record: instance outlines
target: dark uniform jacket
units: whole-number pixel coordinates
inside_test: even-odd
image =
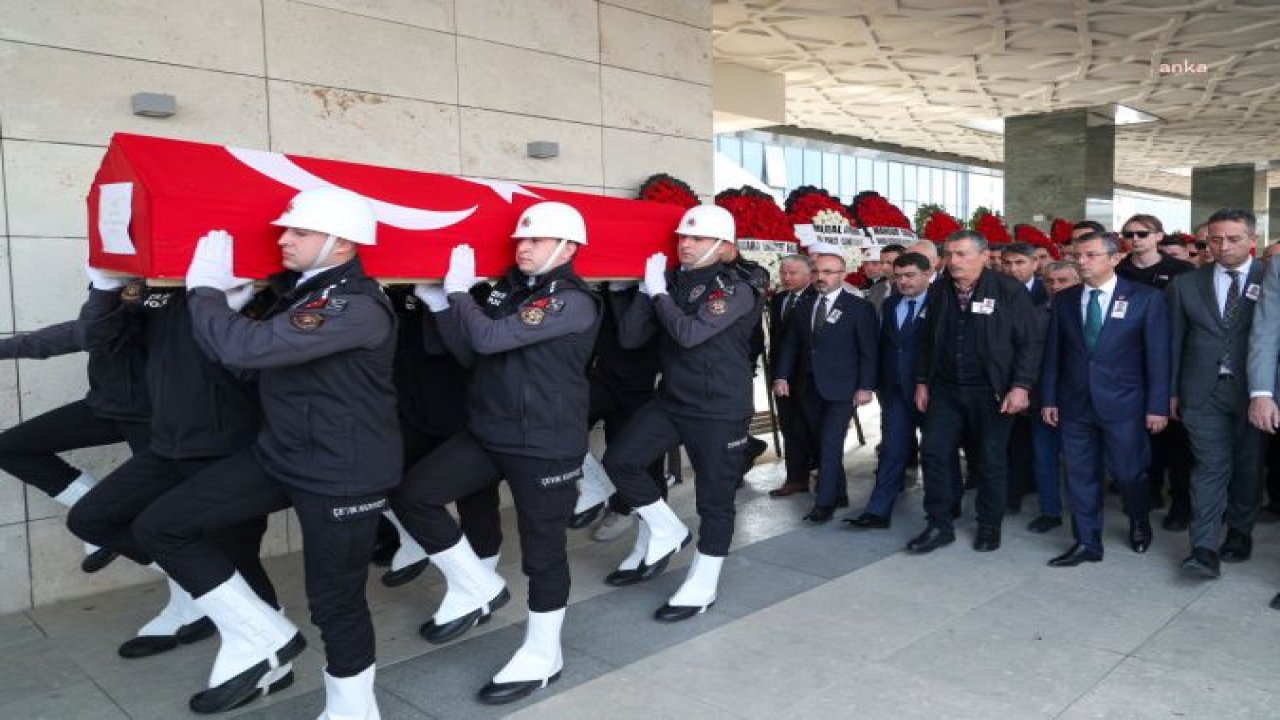
[[[394,286],[386,289],[398,319],[398,332],[393,375],[394,383],[398,396],[398,410],[401,424],[406,433],[411,430],[422,435],[444,438],[449,437],[464,429],[466,420],[466,401],[470,375],[447,350],[439,335],[436,318],[414,294],[411,286]]]
[[[659,351],[663,374],[657,397],[669,411],[690,416],[734,420],[749,417],[753,411],[752,384],[751,337],[760,321],[763,305],[762,292],[746,277],[720,262],[703,268],[668,272],[668,293],[652,298],[643,295],[637,298],[620,322],[620,336],[623,347],[640,347],[661,328]]]
[[[528,277],[513,266],[479,304],[468,292],[450,293],[450,309],[436,314],[443,340],[464,365],[472,367],[472,383],[468,398],[468,430],[490,451],[547,459],[581,458],[587,453],[589,388],[586,371],[600,323],[599,301],[568,263],[534,278],[531,286]]]
[[[145,385],[146,350],[142,343],[122,341],[110,347],[96,349],[88,353],[87,369],[89,389],[83,401],[97,416],[105,419],[145,423],[150,419],[150,405]],[[0,359],[43,359],[85,351],[84,321],[78,319],[45,327],[32,332],[22,333],[0,341]],[[141,319],[135,314],[124,322],[135,330],[140,329]]]
[[[969,310],[974,329],[979,363],[990,386],[1001,399],[1013,386],[1031,391],[1039,379],[1042,343],[1031,299],[1024,285],[1012,278],[985,268],[975,284],[970,300]],[[919,333],[915,375],[917,384],[929,384],[935,379],[940,362],[940,354],[949,344],[943,336],[947,323],[943,321],[945,313],[956,319],[960,311],[953,283],[947,275],[942,275],[930,288]]]
[[[619,335],[619,320],[641,295],[636,287],[619,291],[604,290],[601,294],[603,303],[601,323],[590,368],[589,377],[597,384],[611,393],[628,396],[652,397],[660,367],[657,338],[638,348],[627,348],[622,346]]]
[[[91,354],[129,343],[141,343],[146,353],[145,380],[151,406],[151,451],[167,459],[190,459],[228,456],[251,444],[259,428],[260,414],[255,389],[206,355],[194,339],[186,288],[145,288],[130,284],[124,292],[93,290],[81,313],[85,347]],[[136,312],[142,316],[142,331],[136,339],[128,340]]]
[[[366,276],[358,258],[315,275],[295,287],[299,273],[282,272],[269,279],[276,301],[260,320],[252,320],[229,309],[222,291],[200,287],[188,293],[195,338],[209,355],[228,367],[256,371],[264,421],[253,450],[264,468],[281,482],[315,494],[338,497],[352,497],[382,492],[400,483],[403,450],[391,375],[396,341],[394,311],[376,281]]]

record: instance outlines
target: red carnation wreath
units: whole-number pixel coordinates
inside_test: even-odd
[[[854,219],[840,201],[825,190],[811,185],[805,185],[797,188],[790,193],[785,202],[784,207],[788,218],[792,224],[812,224],[816,216],[824,210],[833,212],[844,218],[850,225],[857,226]]]
[[[933,211],[926,220],[920,232],[921,236],[935,243],[943,243],[948,236],[957,231],[965,229],[963,225],[955,218],[940,208]]]
[[[638,199],[646,201],[672,204],[686,209],[694,207],[700,204],[697,195],[689,185],[683,181],[665,173],[660,173],[651,176],[642,183],[638,193]]]
[[[1014,238],[1018,241],[1037,247],[1042,247],[1046,249],[1054,260],[1060,259],[1059,249],[1044,232],[1032,225],[1026,224],[1019,224],[1014,226]]]
[[[899,228],[909,231],[913,229],[909,220],[901,210],[875,191],[864,191],[855,196],[850,206],[850,210],[853,216],[862,227],[882,227]]]
[[[1071,222],[1061,218],[1055,218],[1051,223],[1049,235],[1053,243],[1060,246],[1070,243],[1073,225]]]
[[[726,190],[715,196],[715,203],[729,211],[735,219],[738,252],[745,258],[761,265],[768,271],[771,277],[776,278],[779,264],[783,257],[799,252],[793,227],[772,196],[750,186],[744,186],[737,189]]]
[[[984,236],[989,245],[999,245],[1006,244],[1012,241],[1007,228],[1000,215],[985,207],[978,207],[970,219],[970,228]]]

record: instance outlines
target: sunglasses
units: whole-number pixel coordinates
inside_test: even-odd
[[[1126,239],[1135,239],[1133,238],[1145,239],[1154,232],[1152,231],[1122,231],[1121,236]]]

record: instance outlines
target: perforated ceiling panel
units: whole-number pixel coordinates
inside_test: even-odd
[[[787,81],[787,118],[793,125],[930,150],[999,161],[1003,153],[1002,136],[964,127],[967,122],[1117,102],[1157,116],[1162,122],[1116,129],[1116,183],[1188,194],[1190,179],[1160,169],[1270,160],[1280,156],[1280,0],[1103,0],[1098,2],[1031,0],[866,0],[717,0],[714,6],[715,59],[785,74]],[[1280,172],[1271,171],[1271,186],[1280,186]]]

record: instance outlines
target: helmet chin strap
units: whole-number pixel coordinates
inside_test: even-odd
[[[568,241],[564,239],[560,239],[554,250],[543,264],[530,275],[534,277],[539,276],[549,271],[552,265],[557,259]]]
[[[717,238],[713,244],[702,256],[697,259],[689,269],[694,269],[702,267],[710,263],[706,262],[715,255],[718,249],[724,241]]]
[[[316,257],[303,272],[310,272],[324,267],[324,263],[328,260],[338,239],[335,235],[329,234]]]

